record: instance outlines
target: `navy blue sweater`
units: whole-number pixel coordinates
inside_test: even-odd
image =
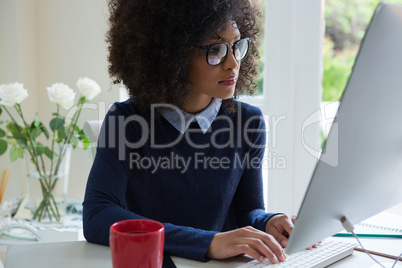
[[[226,231],[249,225],[265,232],[266,221],[273,215],[264,211],[261,167],[263,159],[266,138],[264,121],[260,109],[244,103],[236,102],[237,110],[232,115],[222,106],[207,133],[203,134],[195,121],[185,133],[181,135],[163,116],[156,116],[150,111],[140,111],[131,99],[121,103],[115,103],[106,116],[101,129],[96,156],[88,179],[83,208],[84,237],[90,242],[108,245],[109,231],[110,225],[118,221],[128,219],[148,218],[162,222],[165,227],[165,253],[201,261],[209,260],[205,254],[214,235],[218,232]]]

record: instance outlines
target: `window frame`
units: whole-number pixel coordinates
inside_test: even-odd
[[[267,138],[266,157],[272,160],[269,168],[263,168],[264,188],[264,194],[267,210],[273,212],[283,212],[289,214],[297,214],[319,155],[320,145],[320,122],[319,114],[322,92],[322,49],[325,27],[324,10],[325,4],[324,0],[306,0],[302,1],[294,0],[265,0],[264,65],[263,94],[255,97],[241,96],[239,100],[261,108],[267,123]],[[285,169],[275,168],[272,156],[283,157],[287,165]],[[306,125],[307,120],[315,123]],[[283,121],[278,121],[281,117]]]

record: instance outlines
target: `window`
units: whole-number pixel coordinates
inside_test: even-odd
[[[292,0],[265,0],[264,51],[263,90],[261,95],[252,97],[241,96],[240,100],[259,107],[267,119],[268,143],[266,152],[270,165],[264,168],[264,174],[267,210],[274,212],[278,211],[293,214],[297,213],[318,156],[319,144],[319,118],[314,114],[320,108],[322,63],[321,51],[324,29],[324,2],[320,0],[306,0],[302,1]],[[305,123],[307,118],[313,118],[315,124],[311,124],[306,127]],[[306,148],[306,144],[315,151],[314,156]]]
[[[382,0],[326,0],[325,9],[325,19],[326,23],[325,36],[323,48],[323,83],[322,102],[321,107],[326,111],[326,120],[322,120],[321,125],[321,146],[322,146],[332,124],[332,120],[335,116],[339,105],[339,100],[347,83],[361,42],[376,7]],[[402,0],[392,0],[388,2],[402,3]]]
[[[322,101],[338,101],[345,87],[351,72],[359,46],[375,9],[382,0],[327,0],[325,8],[326,30],[323,51],[323,88]],[[392,0],[387,2],[402,3],[402,0]]]

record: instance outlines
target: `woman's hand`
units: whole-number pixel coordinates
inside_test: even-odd
[[[294,224],[296,220],[296,216],[289,216],[281,214],[273,216],[268,220],[268,221],[266,225],[266,232],[272,235],[278,242],[283,248],[285,248],[288,242],[288,238],[290,235],[294,226]],[[307,248],[307,249],[316,248],[320,242],[317,243]]]
[[[281,262],[285,261],[286,256],[285,255],[283,249],[272,235],[263,232],[252,227],[249,226],[238,229],[221,233],[217,233],[212,240],[210,245],[207,251],[206,256],[213,259],[222,259],[242,254],[247,254],[260,262],[267,258],[274,264],[278,262],[278,259]]]
[[[279,215],[275,215],[273,216],[267,221],[266,226],[266,232],[274,237],[283,248],[286,247],[288,240],[289,235],[290,235],[293,228],[296,220],[296,216],[292,216],[292,217],[286,215],[280,214]]]

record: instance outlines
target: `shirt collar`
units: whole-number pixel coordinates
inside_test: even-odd
[[[187,129],[192,122],[195,121],[199,124],[201,130],[205,134],[210,127],[212,123],[216,117],[220,109],[223,100],[217,98],[213,98],[209,105],[205,109],[199,113],[194,115],[195,114],[190,114],[184,111],[173,106],[169,106],[161,112],[162,116],[173,126],[183,135]]]

